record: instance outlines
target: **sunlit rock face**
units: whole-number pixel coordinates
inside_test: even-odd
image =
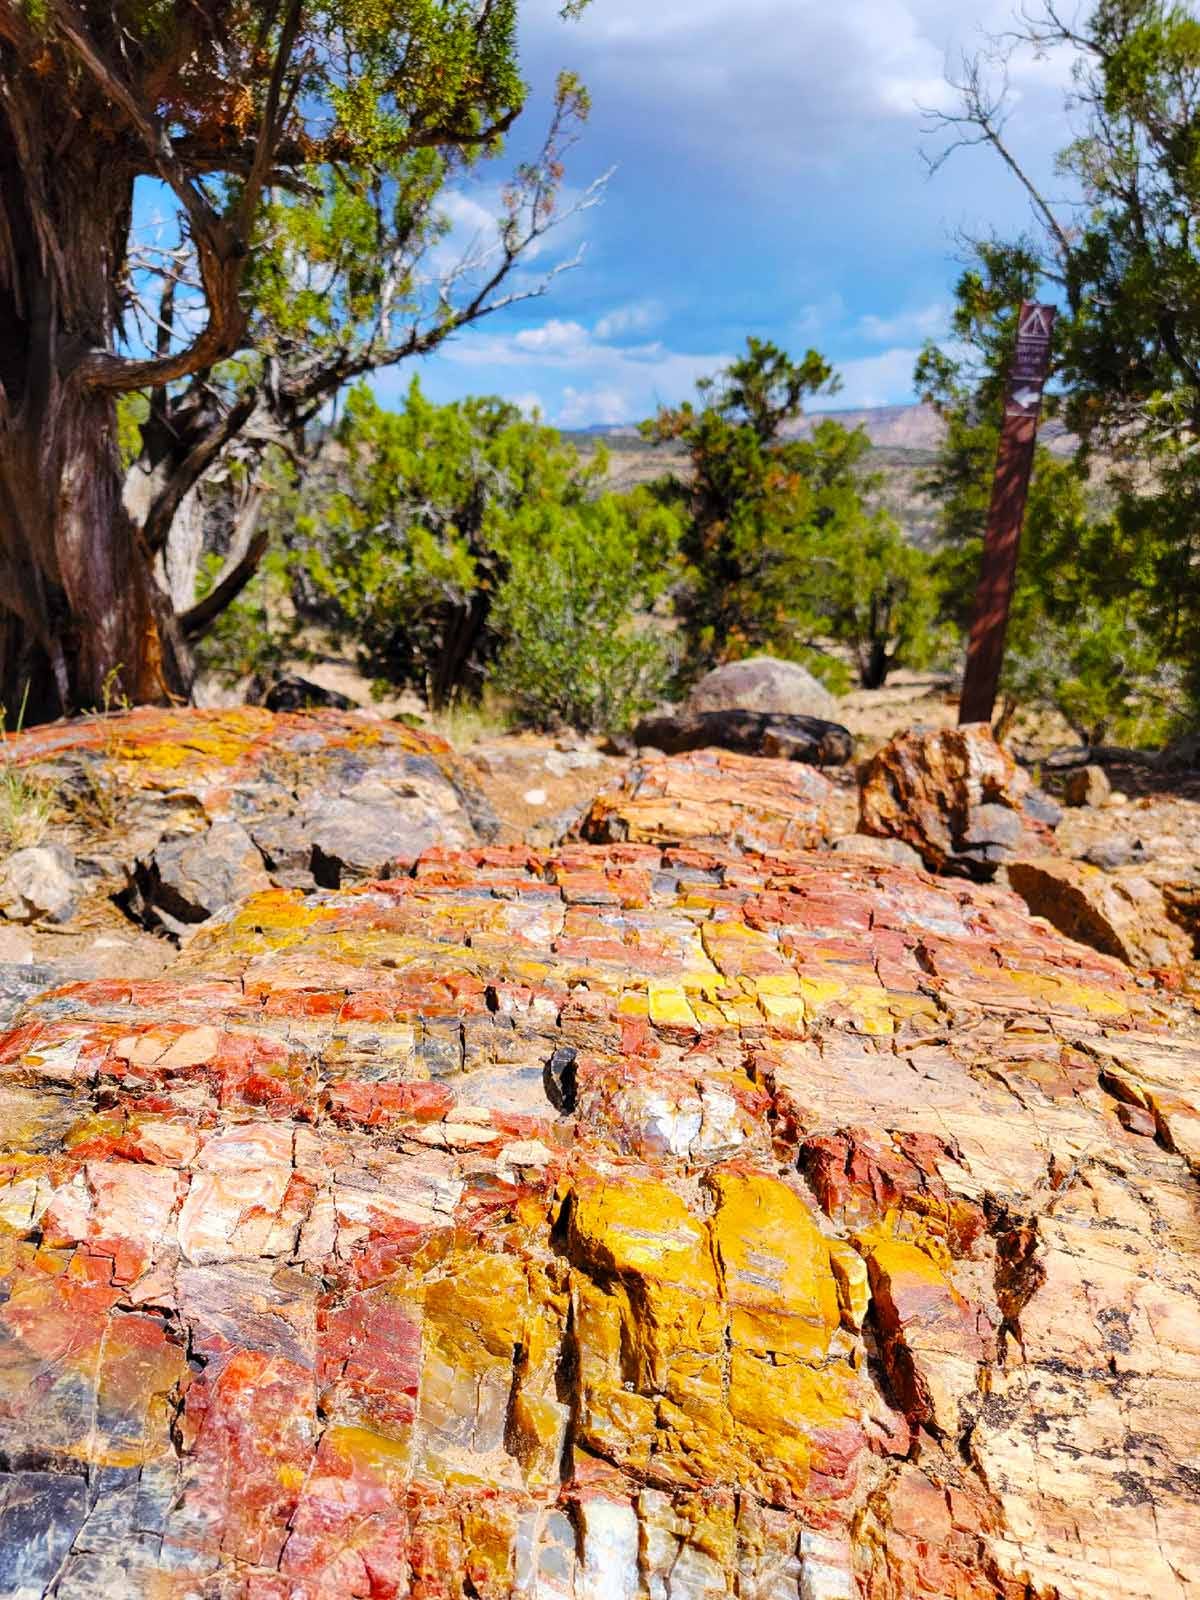
[[[666,845],[721,846],[728,850],[766,851],[814,848],[830,837],[834,791],[828,779],[812,768],[784,759],[766,759],[715,748],[703,748],[672,756],[642,753],[619,778],[599,793],[581,822],[580,833],[589,842]]]
[[[60,832],[91,876],[117,887],[132,877],[137,909],[176,932],[253,891],[255,875],[286,887],[334,887],[404,868],[434,844],[464,847],[492,840],[499,826],[467,767],[445,741],[426,731],[350,712],[272,713],[258,706],[219,711],[139,709],[38,728],[8,741],[4,756],[52,783],[69,806]]]
[[[1193,1013],[1139,985],[1120,964],[1052,934],[1009,895],[835,854],[738,856],[631,844],[560,851],[429,851],[407,875],[354,889],[264,891],[197,933],[166,980],[81,984],[35,998],[0,1042],[0,1594],[73,1600],[311,1600],[413,1596],[425,1600],[862,1600],[1181,1597],[1200,1593],[1197,1055]]]

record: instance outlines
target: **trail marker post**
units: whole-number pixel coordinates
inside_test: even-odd
[[[1010,369],[1006,402],[959,712],[959,724],[992,721],[1003,661],[1005,643],[1045,382],[1048,375],[1052,335],[1057,309],[1026,301],[1021,307],[1015,355]]]

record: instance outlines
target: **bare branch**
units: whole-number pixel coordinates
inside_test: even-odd
[[[86,386],[122,391],[160,386],[215,363],[236,349],[245,331],[245,317],[238,298],[247,252],[246,240],[287,110],[281,103],[283,82],[295,43],[302,9],[301,0],[290,0],[266,97],[256,159],[247,178],[235,218],[229,219],[218,214],[194,175],[182,164],[162,120],[140,97],[91,35],[85,20],[71,0],[52,0],[54,17],[60,33],[95,83],[125,114],[142,143],[154,173],[168,185],[185,211],[207,305],[207,323],[189,345],[179,351],[139,360],[121,358],[107,351],[72,352],[66,363]]]
[[[251,389],[198,441],[172,473],[168,482],[152,503],[143,525],[143,537],[149,550],[154,554],[165,546],[173,520],[185,496],[197,484],[217,458],[226,444],[236,437],[252,413],[257,403],[257,391]]]
[[[180,617],[179,622],[184,638],[192,645],[204,637],[223,613],[238,597],[255,576],[269,545],[269,530],[263,529],[254,534],[244,554],[221,578],[208,595]],[[256,498],[248,514],[256,523],[261,513],[262,491],[258,489]]]
[[[925,107],[924,113],[928,127],[957,130],[954,140],[935,157],[925,156],[930,172],[936,172],[957,149],[985,144],[993,148],[1024,189],[1036,213],[1055,242],[1061,261],[1070,256],[1071,245],[1069,236],[1050,204],[1011,150],[1003,135],[1008,119],[1005,109],[1009,88],[1006,62],[1001,64],[1001,83],[994,90],[987,85],[983,57],[963,57],[961,80],[949,82],[960,97],[962,109],[956,114]],[[973,135],[960,130],[973,129]]]

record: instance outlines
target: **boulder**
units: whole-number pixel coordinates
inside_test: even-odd
[[[813,717],[741,710],[668,713],[641,720],[634,731],[635,745],[676,755],[704,748],[720,748],[747,755],[797,761],[816,766],[838,766],[850,761],[854,744],[848,729],[839,724]]]
[[[1098,807],[1104,805],[1112,793],[1112,786],[1104,769],[1096,765],[1088,765],[1069,774],[1064,785],[1064,798],[1067,805],[1073,807]]]
[[[1134,968],[1166,971],[1188,967],[1196,958],[1196,936],[1200,929],[1200,882],[1194,873],[1173,874],[1156,870],[1152,865],[1120,867],[1106,871],[1088,863],[1044,856],[1007,864],[1008,885],[1024,900],[1032,915],[1043,917],[1063,934],[1121,960]]]
[[[1061,819],[1059,807],[1033,785],[1008,752],[997,743],[987,725],[979,724],[932,731],[916,730],[899,735],[882,748],[860,771],[860,832],[900,840],[914,847],[930,871],[987,879],[1009,860],[1051,848],[1053,830]]]
[[[147,861],[137,863],[134,874],[134,896],[144,922],[151,927],[162,927],[178,935],[221,911],[272,887],[261,855],[249,833],[238,823],[217,823],[204,832],[164,840]]]
[[[347,711],[356,709],[356,703],[349,697],[337,691],[331,690],[295,674],[279,677],[267,687],[260,700],[267,710],[274,712],[297,712],[324,707]]]
[[[816,846],[828,838],[833,791],[829,781],[810,768],[785,761],[756,759],[711,748],[679,756],[649,756],[634,762],[621,778],[599,792],[579,827],[583,838],[592,842],[667,843],[721,843],[739,849],[763,851]]]
[[[57,923],[67,922],[74,913],[83,891],[73,854],[61,844],[49,844],[22,849],[9,856],[0,869],[0,913],[9,920],[23,922],[44,920]]]
[[[501,827],[471,770],[444,740],[424,730],[336,709],[273,713],[257,705],[223,710],[147,708],[33,729],[9,741],[9,758],[51,781],[67,802],[66,837],[78,857],[112,893],[124,889],[136,861],[148,862],[163,841],[219,823],[237,823],[259,842],[280,887],[313,887],[313,847],[324,850],[333,875],[371,876],[433,844],[458,847],[495,838]]]
[[[710,672],[696,684],[687,699],[684,710],[689,714],[719,711],[744,710],[836,721],[837,703],[835,697],[803,666],[768,656],[757,656],[723,665]]]
[[[1183,1600],[1200,1565],[1195,1503],[1200,1033],[1196,1010],[1032,918],[1012,893],[837,854],[626,844],[432,850],[403,879],[306,895],[272,889],[204,924],[160,978],[73,982],[31,999],[0,1035],[0,1593],[29,1600],[207,1596],[259,1600],[415,1595],[450,1600],[798,1599]],[[779,764],[788,781],[825,781],[808,768]]]

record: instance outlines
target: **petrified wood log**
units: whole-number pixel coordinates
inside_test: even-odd
[[[859,773],[861,833],[897,839],[916,849],[930,871],[990,880],[1000,866],[1021,856],[1053,850],[1053,830],[1061,819],[1060,808],[1037,788],[983,723],[947,729],[914,730],[898,735],[866,762]]]
[[[830,854],[747,857],[643,846],[577,847],[544,857],[521,850],[428,853],[405,878],[338,892],[264,891],[199,933],[165,980],[79,984],[32,1000],[0,1042],[0,1594],[85,1600],[340,1600],[344,1596],[458,1600],[759,1597],[1159,1600],[1196,1594],[1200,1557],[1192,1465],[1200,1442],[1197,1031],[1194,1008],[1138,986],[1123,967],[1032,922],[1013,896]]]
[[[634,730],[636,744],[676,755],[708,747],[719,748],[747,755],[793,760],[816,766],[838,766],[850,761],[854,744],[849,730],[837,723],[814,717],[739,710],[724,710],[698,713],[682,712],[643,719]]]
[[[746,757],[715,749],[704,749],[676,757],[653,755],[640,758],[598,793],[579,824],[582,837],[592,843],[679,844],[757,850],[815,848],[828,838],[833,791],[830,782],[817,771],[785,761]]]

